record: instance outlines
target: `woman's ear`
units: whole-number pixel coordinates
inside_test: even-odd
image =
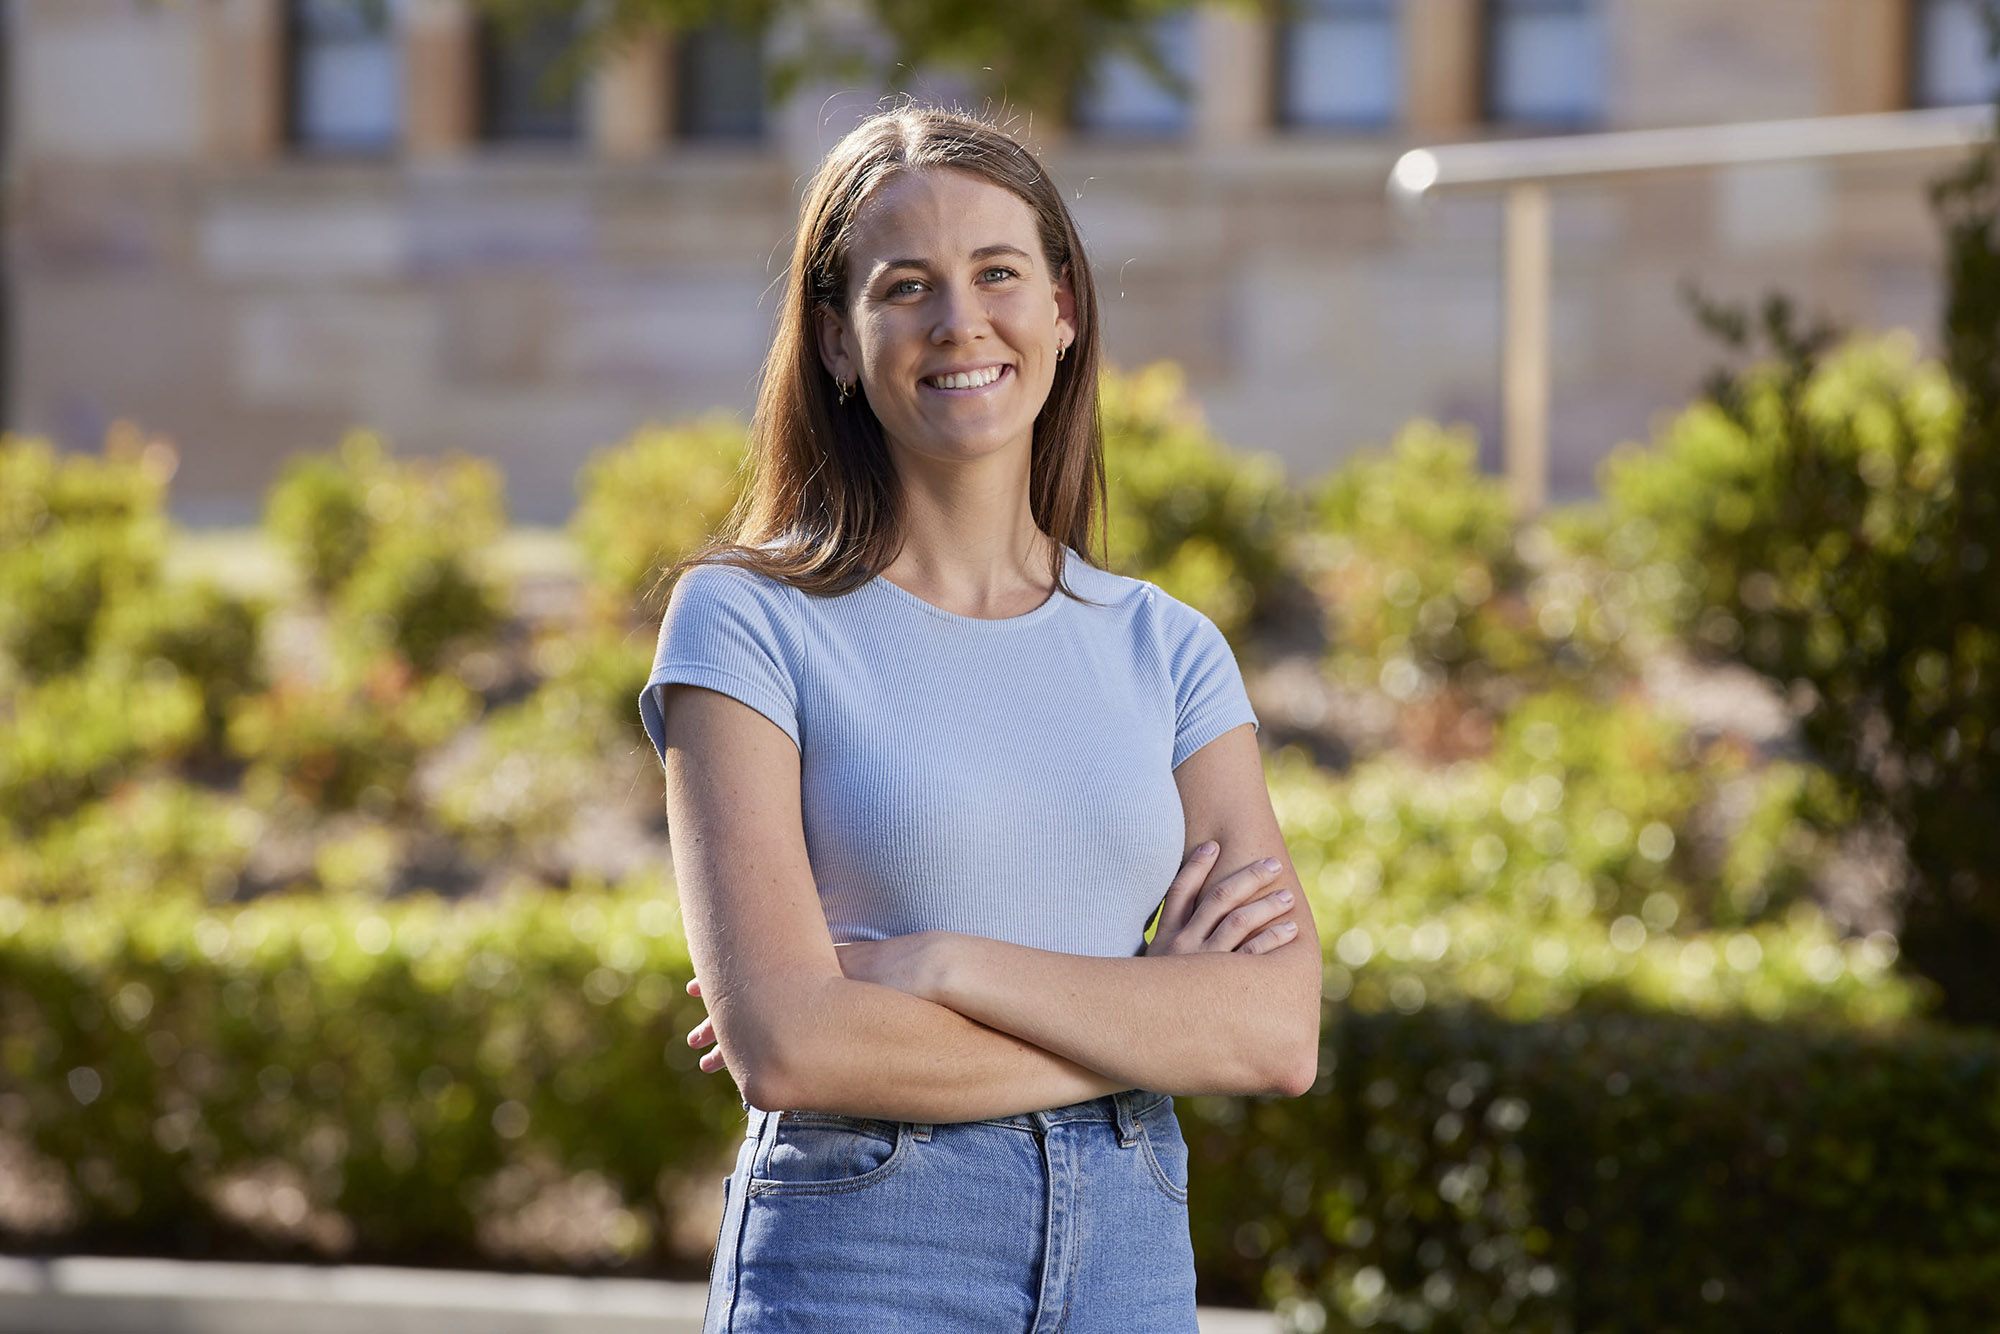
[[[1078,334],[1075,293],[1071,277],[1071,266],[1066,264],[1057,272],[1054,291],[1058,345],[1064,348],[1073,347]]]
[[[828,306],[818,306],[813,313],[818,350],[823,365],[836,382],[849,383],[858,378],[858,367],[850,349],[851,336],[843,318]]]

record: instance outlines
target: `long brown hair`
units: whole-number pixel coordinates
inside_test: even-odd
[[[1105,470],[1097,391],[1100,355],[1094,284],[1074,221],[1047,171],[1022,144],[998,126],[974,116],[935,108],[905,106],[872,115],[835,144],[806,189],[773,344],[765,360],[750,436],[746,486],[719,538],[665,572],[663,584],[694,564],[717,561],[740,565],[818,596],[847,592],[890,564],[902,546],[900,485],[880,422],[861,394],[841,402],[817,351],[818,312],[845,309],[851,234],[855,213],[877,188],[896,173],[945,167],[970,173],[1009,191],[1030,205],[1051,274],[1067,274],[1073,291],[1076,333],[1034,425],[1030,467],[1030,507],[1038,529],[1094,564],[1103,565]],[[1057,588],[1074,597],[1063,580],[1059,551],[1052,572]]]

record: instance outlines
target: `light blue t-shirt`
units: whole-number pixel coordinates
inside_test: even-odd
[[[662,622],[653,669],[639,700],[643,722],[664,761],[662,685],[690,683],[737,698],[781,727],[800,749],[804,840],[833,940],[844,943],[939,928],[1074,954],[1128,957],[1143,948],[1143,931],[1183,858],[1186,828],[1172,770],[1203,745],[1254,717],[1229,645],[1210,619],[1151,584],[1099,570],[1065,549],[1065,579],[1088,604],[1057,592],[1034,611],[1007,619],[968,618],[943,610],[880,577],[838,597],[815,597],[735,566],[704,564],[681,576]]]

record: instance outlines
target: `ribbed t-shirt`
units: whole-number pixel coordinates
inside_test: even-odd
[[[1012,618],[982,619],[950,613],[877,576],[842,596],[817,597],[735,566],[700,565],[681,576],[662,620],[652,672],[639,700],[643,722],[664,762],[662,686],[682,682],[729,694],[777,724],[799,748],[803,829],[811,866],[833,941],[846,943],[939,928],[1085,956],[1132,956],[1183,855],[1186,825],[1172,771],[1220,734],[1255,719],[1230,647],[1210,619],[1151,584],[1100,570],[1064,549],[1064,578],[1084,602],[1057,591],[1036,609]]]

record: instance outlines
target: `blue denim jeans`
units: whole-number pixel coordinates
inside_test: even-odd
[[[1187,1151],[1169,1095],[1129,1091],[1079,1103],[1010,1117],[936,1125],[749,1107],[746,1137],[725,1187],[725,1211],[710,1279],[704,1334],[960,1334],[1195,1333],[1195,1285],[1187,1206]]]

